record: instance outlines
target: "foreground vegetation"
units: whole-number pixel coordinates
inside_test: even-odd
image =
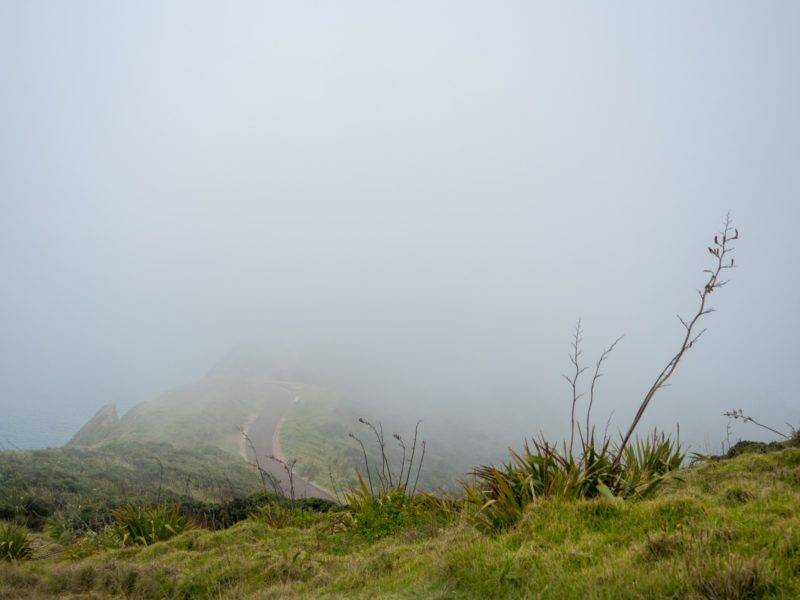
[[[423,494],[406,500],[387,499],[369,513],[353,510],[321,512],[304,507],[273,507],[254,511],[250,518],[220,532],[194,527],[158,543],[97,547],[84,554],[73,552],[74,546],[60,546],[33,535],[33,559],[0,565],[0,596],[6,598],[38,597],[57,594],[76,597],[206,598],[215,597],[367,597],[630,598],[653,597],[745,598],[800,597],[800,447],[766,453],[744,453],[732,459],[712,461],[669,475],[653,497],[626,501],[600,496],[585,501],[543,497],[527,505],[519,522],[499,533],[485,533],[476,528],[468,512]]]

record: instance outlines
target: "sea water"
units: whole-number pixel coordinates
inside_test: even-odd
[[[11,403],[0,400],[0,450],[41,448],[61,446],[67,442],[94,413],[99,407],[84,406],[79,408],[73,407],[67,408],[60,406],[40,406],[30,403]]]

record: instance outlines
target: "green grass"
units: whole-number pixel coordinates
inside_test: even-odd
[[[285,514],[259,515],[223,531],[191,530],[152,545],[100,550],[79,559],[56,556],[0,566],[0,597],[38,597],[53,595],[100,598],[126,596],[145,598],[325,598],[693,598],[800,598],[800,448],[792,448],[768,454],[748,454],[687,469],[669,477],[652,498],[625,501],[548,499],[531,502],[516,525],[499,534],[483,534],[455,512],[440,519],[410,518],[380,537],[371,536],[351,512],[336,512],[301,518]]]

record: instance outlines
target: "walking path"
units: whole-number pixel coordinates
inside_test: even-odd
[[[273,395],[259,414],[253,416],[244,425],[244,431],[253,443],[251,447],[242,436],[240,444],[240,454],[249,462],[254,463],[256,456],[262,469],[275,477],[279,483],[285,495],[290,496],[290,484],[288,475],[282,464],[270,457],[274,456],[281,461],[287,462],[280,443],[280,433],[287,412],[297,397],[293,389],[281,382],[273,384],[283,390],[284,394]],[[316,497],[331,500],[336,498],[329,491],[297,475],[295,470],[293,477],[295,498]],[[256,455],[252,455],[254,446]]]

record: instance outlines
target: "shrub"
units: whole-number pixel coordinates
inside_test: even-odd
[[[42,529],[48,517],[52,515],[56,508],[54,503],[45,498],[27,494],[20,496],[11,491],[0,490],[3,494],[0,500],[0,519],[7,520],[14,520],[32,530],[38,531]]]
[[[114,511],[115,525],[114,529],[122,545],[132,544],[147,545],[166,540],[188,529],[191,525],[189,519],[181,514],[179,505],[163,505],[152,506],[154,507],[127,506]]]
[[[310,497],[308,498],[301,498],[294,501],[295,506],[316,512],[326,513],[342,509],[341,505],[329,500],[321,498]]]
[[[88,505],[72,506],[55,514],[48,519],[48,532],[51,537],[63,543],[69,543],[75,540],[81,535],[91,532],[101,532],[114,521],[113,508],[103,504],[90,504]]]
[[[32,549],[27,532],[20,527],[10,524],[0,526],[0,560],[10,561],[14,561],[30,559],[32,555]]]
[[[359,475],[360,486],[344,495],[353,516],[353,524],[365,538],[372,540],[378,539],[396,532],[401,529],[414,527],[431,530],[440,528],[455,518],[458,512],[455,502],[445,498],[439,498],[427,493],[408,494],[404,486],[373,494],[367,485]]]
[[[264,523],[270,527],[278,529],[288,527],[306,528],[319,521],[318,513],[306,509],[294,504],[284,503],[270,503],[260,507],[258,510],[251,514],[251,518],[256,521]]]
[[[64,549],[65,557],[72,560],[78,560],[90,556],[96,552],[112,548],[118,548],[122,542],[122,538],[118,530],[114,527],[110,527],[101,532],[89,531],[76,539]]]
[[[197,501],[183,501],[180,506],[180,512],[193,522],[210,529],[223,529],[231,526],[247,518],[251,514],[266,504],[273,502],[281,501],[281,497],[271,494],[257,493],[243,498],[235,498],[224,503],[220,504]]]
[[[299,498],[292,502],[284,497],[273,494],[257,493],[243,498],[235,498],[221,504],[215,504],[196,501],[183,501],[180,506],[180,512],[192,521],[200,526],[211,529],[224,529],[253,515],[257,515],[264,507],[277,504],[289,506],[315,513],[322,513],[343,509],[340,505],[332,501],[319,498]]]
[[[344,496],[354,515],[354,525],[369,539],[377,539],[393,533],[407,522],[406,508],[410,503],[410,497],[405,493],[405,489],[399,489],[385,490],[378,494],[374,494],[366,484],[359,474],[359,486]]]
[[[786,447],[783,443],[774,441],[769,443],[746,440],[741,440],[730,447],[725,456],[728,458],[733,458],[742,454],[751,453],[767,453],[780,451]]]
[[[593,438],[587,441],[576,458],[565,446],[563,450],[543,440],[533,440],[533,448],[526,442],[522,453],[511,452],[512,460],[501,467],[479,466],[473,472],[473,480],[465,484],[465,495],[472,519],[479,528],[490,531],[500,531],[516,523],[521,517],[527,505],[540,497],[555,497],[567,499],[582,499],[602,497],[612,500],[623,498],[651,496],[663,481],[666,474],[678,468],[684,460],[684,454],[679,445],[666,435],[654,433],[643,440],[637,440],[626,448],[618,465],[613,464],[614,449],[607,442],[601,446],[595,445]]]

